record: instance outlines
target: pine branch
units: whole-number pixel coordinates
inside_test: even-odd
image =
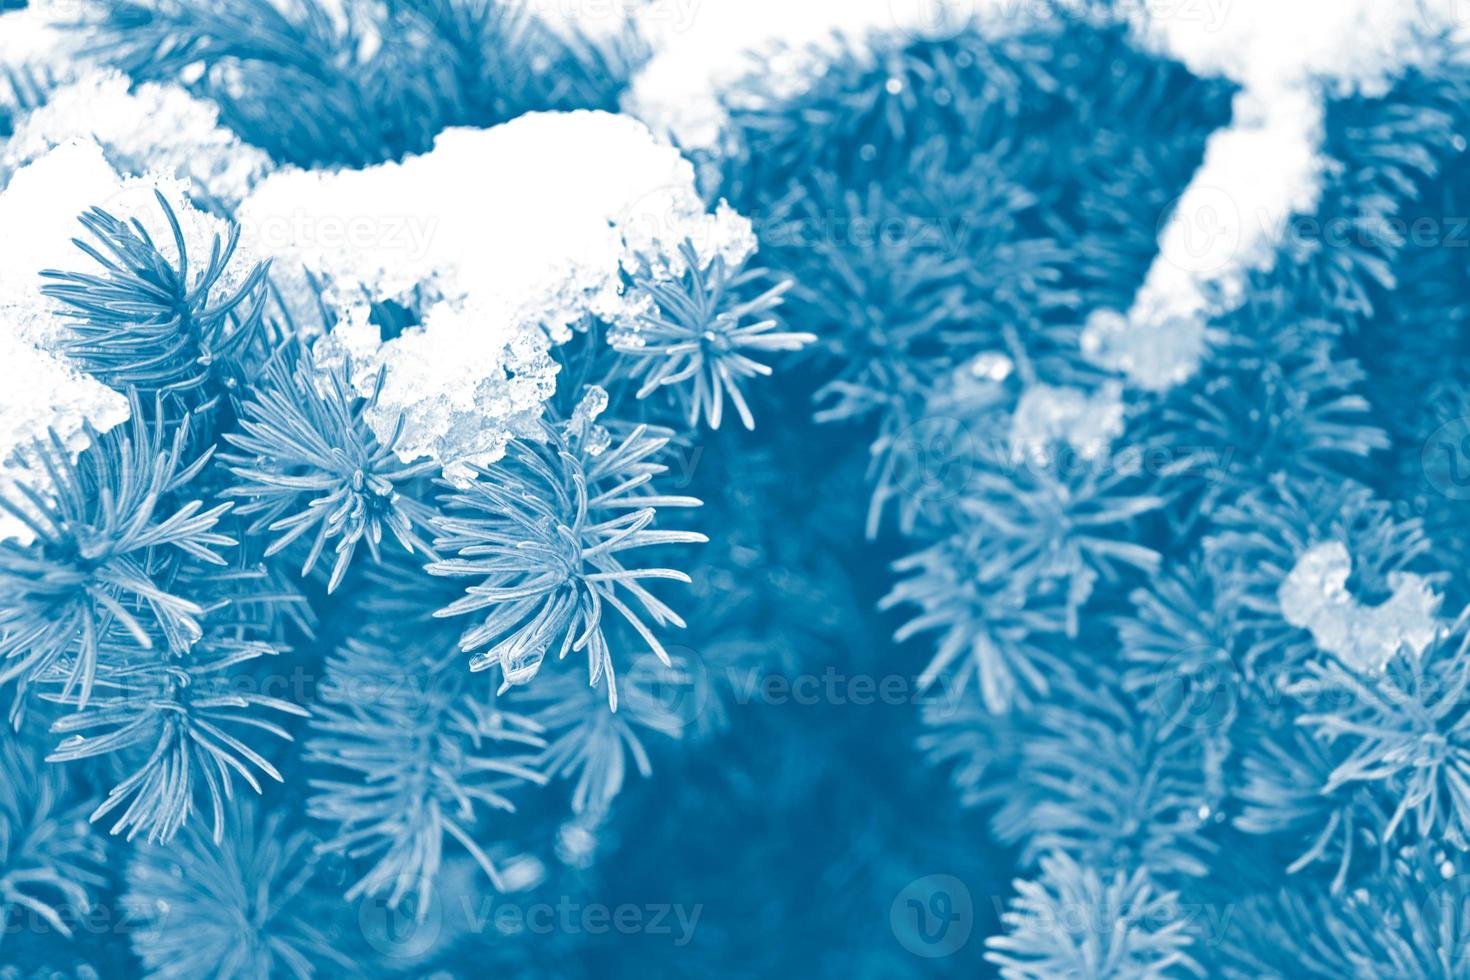
[[[277,535],[264,550],[268,558],[299,540],[309,542],[301,574],[310,574],[328,544],[335,542],[335,556],[327,588],[330,593],[342,582],[359,544],[365,542],[375,564],[381,561],[380,546],[386,528],[405,551],[434,555],[425,538],[431,531],[432,507],[414,498],[414,481],[434,467],[431,462],[405,466],[393,454],[393,440],[381,445],[363,415],[374,405],[376,393],[361,398],[350,388],[351,364],[318,370],[306,350],[279,353],[239,410],[239,433],[225,433],[224,440],[242,452],[220,456],[238,482],[223,493],[244,501],[234,512],[253,519],[245,532],[250,536]]]
[[[290,828],[279,814],[263,814],[253,805],[232,806],[232,834],[223,839],[212,839],[191,828],[172,849],[153,845],[139,848],[128,867],[125,901],[141,927],[132,934],[133,948],[150,978],[174,980],[214,975],[264,980],[287,976],[302,980],[360,969],[329,937],[320,920],[309,917],[308,892],[319,872],[310,834]]]
[[[503,709],[462,667],[453,631],[425,618],[442,586],[399,569],[389,590],[387,577],[359,603],[366,625],[330,657],[305,755],[321,774],[311,779],[310,814],[334,828],[322,848],[367,866],[345,897],[384,896],[393,907],[412,895],[417,915],[426,914],[446,843],[457,843],[473,857],[498,890],[504,885],[484,841],[484,811],[513,812],[516,787],[546,782],[534,759],[544,744],[538,724]]]
[[[19,917],[36,916],[61,935],[70,938],[77,919],[91,908],[94,897],[106,881],[101,872],[105,855],[100,841],[91,834],[85,820],[86,806],[73,800],[64,780],[12,732],[0,732],[0,834],[0,913],[7,925],[0,938],[20,929]]]
[[[66,679],[61,694],[85,708],[105,659],[104,650],[124,635],[133,648],[182,655],[203,636],[204,607],[191,597],[173,592],[173,575],[183,559],[224,566],[217,550],[237,543],[214,529],[230,504],[205,509],[201,500],[175,504],[182,489],[198,478],[210,454],[186,462],[189,425],[180,424],[169,439],[160,420],[148,424],[136,394],[132,395],[132,423],[101,435],[88,431],[92,446],[75,460],[53,433],[50,444],[37,446],[28,474],[15,485],[21,501],[0,500],[0,506],[35,533],[29,546],[0,541],[0,579],[10,600],[0,612],[0,654],[7,662],[0,674],[0,683],[20,682],[15,713],[28,686],[59,673]]]
[[[614,334],[610,339],[616,350],[633,361],[629,374],[640,385],[636,397],[644,399],[662,388],[674,388],[686,414],[689,428],[698,428],[702,417],[712,429],[719,429],[727,396],[747,430],[756,424],[742,389],[751,378],[769,376],[773,370],[753,356],[798,349],[817,340],[816,335],[778,330],[779,322],[772,315],[791,283],[781,280],[761,291],[752,286],[769,275],[758,269],[727,269],[724,256],[716,256],[704,270],[693,244],[685,241],[680,250],[685,269],[679,281],[667,282],[654,274],[645,260],[642,272],[633,278],[633,288],[648,295],[655,311],[638,317],[638,327]]]
[[[237,383],[247,361],[261,353],[268,262],[243,275],[231,268],[239,240],[239,228],[231,224],[228,239],[212,238],[207,259],[189,251],[200,244],[188,241],[172,205],[159,190],[154,193],[171,234],[172,258],[164,252],[137,218],[124,221],[97,207],[81,217],[81,223],[94,241],[73,240],[102,270],[97,272],[42,272],[50,281],[40,292],[58,302],[71,328],[63,349],[87,371],[117,390],[136,389],[149,397],[169,395],[196,411]]]
[[[658,508],[698,506],[692,498],[656,494],[650,481],[667,469],[656,461],[669,435],[639,425],[599,454],[575,432],[569,437],[548,427],[542,443],[518,438],[495,469],[480,469],[474,484],[445,498],[446,514],[434,520],[441,534],[434,547],[459,556],[429,564],[432,575],[481,579],[462,598],[435,613],[443,618],[484,612],[484,620],[463,633],[460,648],[473,654],[471,669],[501,668],[504,687],[530,682],[552,651],[557,659],[586,650],[590,685],[607,675],[609,706],[618,707],[612,655],[603,620],[606,609],[615,612],[666,666],[671,662],[653,627],[685,625],[678,615],[642,583],[652,579],[689,582],[688,575],[673,569],[628,567],[623,556],[644,547],[705,542],[703,533],[653,528]]]

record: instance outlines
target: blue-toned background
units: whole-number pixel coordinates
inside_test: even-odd
[[[1470,553],[1469,20],[1458,2],[867,0],[821,2],[402,0],[0,0],[0,685],[11,723],[0,735],[0,977],[1470,977],[1470,660],[1464,572]]]

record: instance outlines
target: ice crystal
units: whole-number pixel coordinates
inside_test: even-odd
[[[565,427],[565,434],[569,444],[576,446],[592,458],[602,455],[611,443],[611,434],[607,428],[596,421],[608,407],[609,398],[606,389],[600,386],[590,386],[574,410]]]
[[[1363,674],[1379,672],[1402,647],[1419,656],[1439,633],[1438,614],[1441,598],[1423,576],[1395,570],[1386,576],[1392,595],[1379,606],[1366,606],[1349,591],[1348,581],[1353,571],[1351,556],[1342,542],[1330,541],[1312,547],[1302,554],[1276,592],[1284,618],[1292,625],[1309,630],[1319,648],[1338,657],[1349,667]]]

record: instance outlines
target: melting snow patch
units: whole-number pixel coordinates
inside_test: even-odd
[[[384,370],[379,400],[367,419],[386,440],[403,420],[394,449],[405,461],[429,457],[441,463],[449,479],[468,480],[471,466],[498,460],[510,438],[533,433],[545,401],[555,390],[556,365],[549,350],[589,315],[626,327],[649,301],[624,289],[624,274],[648,267],[677,278],[685,271],[678,246],[689,240],[702,266],[719,254],[734,266],[755,250],[751,224],[723,205],[711,215],[696,192],[693,165],[634,119],[604,112],[532,113],[488,130],[456,129],[440,134],[431,153],[354,172],[284,171],[265,179],[240,210],[248,242],[321,280],[337,326],[316,345],[324,363],[350,355],[357,389],[366,394]],[[386,338],[372,313],[376,305],[391,302],[412,312],[417,322]]]
[[[1124,428],[1124,408],[1121,398],[1122,386],[1110,381],[1091,394],[1076,388],[1034,384],[1023,393],[1013,415],[1010,436],[1011,454],[1016,461],[1045,462],[1053,445],[1065,444],[1085,460],[1095,460],[1105,455]]]
[[[1197,75],[1229,78],[1241,85],[1231,126],[1210,138],[1204,161],[1161,233],[1160,252],[1122,325],[1137,335],[1123,338],[1112,323],[1108,345],[1135,386],[1159,392],[1190,377],[1204,354],[1199,341],[1209,318],[1240,305],[1249,273],[1270,270],[1291,217],[1316,211],[1325,167],[1320,151],[1324,99],[1330,95],[1383,92],[1405,70],[1428,59],[1433,48],[1420,42],[1429,32],[1456,28],[1458,0],[1389,3],[1379,0],[1233,0],[1212,10],[1218,16],[1178,16],[1175,10],[1141,4],[1132,12],[1135,32],[1143,45],[1182,62]],[[1177,355],[1187,348],[1196,354],[1150,365],[1136,352],[1158,342]]]
[[[1353,670],[1365,674],[1381,671],[1402,647],[1419,656],[1433,640],[1439,630],[1436,619],[1442,599],[1422,576],[1403,572],[1390,572],[1387,580],[1392,596],[1376,607],[1364,607],[1346,588],[1352,569],[1350,556],[1344,544],[1335,541],[1318,544],[1305,552],[1278,588],[1277,596],[1283,616],[1291,625],[1309,630],[1319,648],[1338,657]]]

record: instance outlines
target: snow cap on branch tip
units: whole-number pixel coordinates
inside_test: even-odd
[[[138,223],[168,260],[177,261],[174,232],[157,198],[161,193],[178,220],[188,254],[209,256],[215,238],[228,239],[228,224],[189,205],[187,181],[155,176],[124,178],[107,160],[101,147],[91,139],[67,139],[17,171],[0,197],[0,228],[27,228],[27,234],[0,236],[0,364],[7,382],[0,386],[0,484],[19,476],[13,469],[33,443],[54,431],[68,449],[76,453],[87,447],[86,424],[103,433],[130,418],[127,399],[84,371],[62,353],[67,327],[54,302],[42,293],[44,270],[93,271],[97,264],[74,241],[84,230],[78,219],[92,208],[101,208],[119,220]],[[23,542],[30,538],[25,528],[6,519],[0,534]],[[236,277],[245,263],[233,263],[223,278]],[[26,476],[32,489],[42,493],[34,471]],[[203,275],[205,262],[193,264],[194,275]],[[234,278],[223,287],[240,285]]]
[[[404,462],[428,457],[441,463],[447,478],[463,484],[477,466],[500,460],[510,439],[534,435],[545,401],[555,392],[557,368],[550,351],[590,316],[612,324],[630,322],[647,309],[647,295],[625,287],[632,270],[653,268],[660,277],[676,278],[686,271],[681,246],[692,241],[699,264],[709,265],[717,256],[736,266],[755,250],[750,222],[723,205],[711,214],[696,189],[693,165],[634,119],[598,111],[531,113],[490,129],[451,129],[439,135],[431,152],[402,161],[346,172],[286,170],[266,178],[240,209],[246,240],[288,266],[303,268],[320,281],[337,326],[316,345],[321,363],[352,357],[355,386],[364,389],[386,368],[377,404],[367,417],[382,438],[403,418],[396,449]],[[384,303],[406,310],[409,322],[394,334],[381,326]]]

